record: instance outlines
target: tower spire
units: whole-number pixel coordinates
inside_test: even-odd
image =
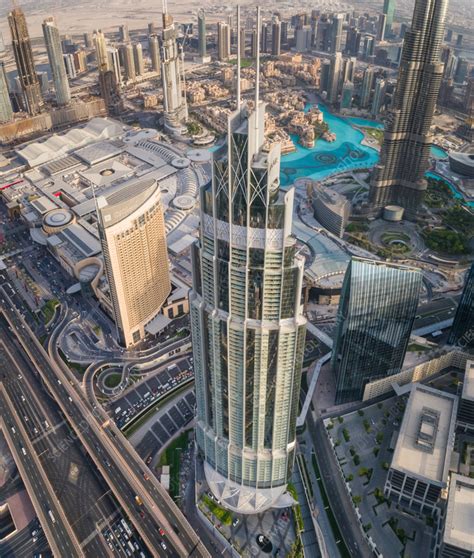
[[[255,93],[255,131],[258,132],[259,120],[259,96],[260,62],[260,40],[261,24],[260,20],[261,16],[260,11],[260,6],[257,7],[256,30],[256,41],[257,45],[256,54],[256,70]],[[257,133],[255,137],[258,137]]]
[[[237,89],[236,93],[237,97],[237,110],[240,110],[241,102],[241,29],[240,10],[240,6],[238,3],[237,8],[237,78],[236,76],[237,82]]]

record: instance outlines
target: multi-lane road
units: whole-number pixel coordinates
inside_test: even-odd
[[[166,556],[209,556],[207,551],[180,511],[160,484],[148,470],[143,462],[117,428],[109,421],[105,412],[101,409],[89,403],[72,375],[68,375],[54,363],[50,359],[10,300],[4,289],[0,290],[5,317],[19,340],[24,350],[35,365],[44,382],[71,425],[100,472],[153,555]]]
[[[77,539],[68,522],[61,505],[44,471],[13,404],[1,383],[0,386],[0,424],[6,440],[13,455],[36,511],[40,518],[49,544],[54,554],[58,556],[69,556],[73,558],[80,558],[84,556]]]

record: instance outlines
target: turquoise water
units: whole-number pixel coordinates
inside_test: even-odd
[[[297,143],[297,138],[292,136],[297,151],[283,156],[281,160],[281,167],[280,180],[283,187],[291,185],[297,178],[306,177],[321,180],[335,173],[344,172],[355,169],[372,167],[378,160],[378,152],[372,148],[361,144],[363,133],[352,126],[348,120],[332,114],[324,105],[320,104],[319,107],[323,113],[325,122],[329,125],[330,131],[336,133],[336,141],[331,143],[321,139],[317,141],[316,146],[311,149],[304,148]],[[357,119],[360,123],[362,119]]]
[[[308,149],[298,144],[297,136],[291,136],[297,151],[283,156],[281,160],[281,169],[280,180],[283,187],[289,186],[298,178],[306,177],[321,180],[331,175],[360,168],[369,168],[375,165],[380,157],[378,151],[370,147],[362,145],[363,133],[353,126],[368,127],[383,129],[383,124],[377,121],[354,117],[344,118],[333,114],[322,104],[318,105],[324,116],[324,121],[328,123],[330,131],[336,134],[336,141],[332,143],[319,139],[314,148]],[[447,155],[445,151],[437,146],[432,146],[432,154],[434,158],[445,158]]]
[[[434,158],[438,159],[442,159],[447,157],[448,155],[446,151],[440,147],[436,146],[437,145],[432,145],[431,149],[431,153]]]

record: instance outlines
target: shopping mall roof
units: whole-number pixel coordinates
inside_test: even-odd
[[[55,159],[61,158],[67,155],[69,151],[75,150],[90,143],[101,139],[117,137],[123,133],[123,128],[119,123],[111,119],[101,118],[97,117],[88,122],[84,127],[78,128],[74,128],[61,135],[54,134],[44,141],[33,142],[21,147],[16,150],[17,155],[31,167],[49,163]]]
[[[341,282],[350,260],[350,256],[340,249],[338,245],[327,237],[309,227],[300,221],[296,219],[293,222],[293,233],[299,241],[305,243],[309,248],[313,257],[312,263],[305,271],[306,278],[313,284],[317,284],[330,276],[341,275]]]

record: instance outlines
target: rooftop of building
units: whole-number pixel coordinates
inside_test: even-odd
[[[474,401],[474,360],[469,360],[466,362],[466,366],[464,380],[462,394],[462,399]]]
[[[447,510],[446,513],[443,542],[472,553],[474,550],[474,537],[473,533],[474,519],[474,479],[464,476],[452,473],[450,481]]]
[[[393,458],[391,467],[404,472],[408,475],[442,486],[446,483],[454,440],[454,431],[457,408],[457,396],[437,390],[428,386],[414,384],[411,389]]]
[[[346,207],[350,206],[350,202],[346,197],[331,189],[314,183],[313,188],[313,192],[314,200],[320,200],[326,205],[332,206],[334,210],[338,210],[342,211]]]

